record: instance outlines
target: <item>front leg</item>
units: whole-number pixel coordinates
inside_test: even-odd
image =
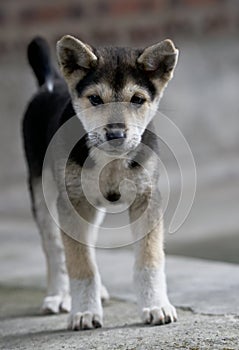
[[[156,325],[173,322],[177,320],[177,316],[175,308],[170,302],[167,295],[167,290],[165,272],[165,258],[163,248],[163,221],[160,209],[160,200],[158,195],[151,198],[147,195],[138,197],[130,208],[130,216],[132,229],[135,241],[135,257],[134,278],[135,286],[141,317],[144,323]]]
[[[95,258],[94,243],[96,233],[94,227],[88,223],[95,224],[95,229],[100,223],[101,219],[94,208],[90,206],[85,201],[77,204],[83,213],[84,219],[77,221],[70,211],[66,209],[63,205],[59,205],[59,215],[62,229],[62,236],[65,249],[66,260],[68,272],[70,279],[70,285],[72,300],[72,308],[69,320],[69,329],[76,330],[88,329],[101,327],[103,323],[103,313],[101,301],[101,289],[102,291],[101,281]]]

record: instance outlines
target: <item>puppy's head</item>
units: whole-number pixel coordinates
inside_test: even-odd
[[[142,50],[138,49],[120,48],[115,47],[96,49],[67,34],[57,44],[57,55],[61,71],[68,85],[74,108],[88,134],[89,144],[103,149],[109,152],[113,151],[127,152],[136,148],[140,143],[142,134],[157,110],[159,101],[168,82],[173,76],[173,72],[177,62],[178,52],[172,41],[166,40]]]

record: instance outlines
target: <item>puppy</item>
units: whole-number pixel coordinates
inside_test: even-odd
[[[95,258],[94,246],[97,230],[104,217],[104,208],[110,203],[127,203],[132,230],[135,252],[134,280],[140,314],[144,323],[156,325],[177,321],[176,311],[168,299],[164,269],[165,261],[163,247],[163,222],[159,191],[157,186],[159,173],[157,138],[153,132],[152,120],[156,112],[164,90],[173,74],[177,61],[178,51],[169,39],[144,49],[135,49],[111,47],[96,49],[67,34],[57,44],[57,56],[61,74],[54,68],[47,43],[41,38],[35,38],[28,46],[28,58],[38,81],[39,88],[28,106],[24,116],[23,129],[25,152],[28,166],[29,182],[34,217],[39,228],[46,257],[48,273],[47,295],[43,302],[42,308],[44,313],[70,312],[69,328],[75,330],[88,329],[102,327],[103,313],[101,300],[108,297],[106,288],[102,285]],[[43,169],[49,169],[57,189],[57,197],[45,199],[48,193],[43,186]],[[54,214],[58,223],[53,220]]]

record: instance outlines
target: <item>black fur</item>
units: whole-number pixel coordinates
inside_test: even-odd
[[[120,193],[112,192],[111,192],[107,194],[106,199],[111,202],[115,202],[119,200],[121,196]]]
[[[50,141],[55,133],[61,125],[74,116],[75,112],[72,106],[70,96],[65,82],[53,66],[50,56],[50,52],[49,47],[44,39],[37,37],[28,45],[28,60],[37,78],[40,88],[29,104],[24,116],[23,125],[23,133],[25,152],[29,169],[29,178],[41,176],[42,167],[46,151]],[[78,127],[79,135],[83,136],[73,149],[69,157],[82,167],[88,156],[89,152],[88,148],[86,144],[87,139],[85,131],[79,120]],[[54,88],[52,92],[47,89],[46,82],[49,77],[53,78]]]
[[[142,52],[142,50],[135,50],[124,48],[112,47],[101,49],[95,51],[95,53],[98,57],[103,56],[104,58],[104,64],[99,63],[96,67],[88,71],[81,81],[77,84],[76,88],[79,98],[85,90],[85,88],[95,84],[101,81],[106,81],[112,88],[115,93],[115,101],[122,101],[120,91],[124,86],[128,77],[129,77],[135,81],[135,83],[144,88],[148,91],[153,101],[156,93],[156,89],[153,83],[149,78],[149,74],[143,70],[137,65],[136,61],[138,57]]]
[[[28,60],[35,74],[38,81],[39,86],[41,86],[46,83],[46,81],[51,79],[53,80],[59,78],[59,76],[56,70],[52,64],[50,57],[50,51],[49,47],[44,39],[40,37],[36,37],[35,39],[31,41],[28,47],[27,54],[28,56]]]

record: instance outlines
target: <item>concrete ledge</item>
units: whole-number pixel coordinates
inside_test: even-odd
[[[209,314],[230,314],[239,315],[239,265],[189,258],[168,256],[166,265],[169,295],[172,301],[176,306],[190,308],[195,312]],[[98,259],[101,267],[103,279],[108,287],[111,294],[116,297],[127,300],[135,301],[132,283],[132,276],[133,256],[132,252],[123,250],[107,250],[105,251],[98,251]]]
[[[177,307],[179,318],[178,322],[170,325],[150,327],[142,325],[138,316],[131,282],[133,259],[133,253],[129,250],[110,250],[98,250],[98,258],[104,282],[113,296],[119,299],[113,298],[104,307],[104,328],[91,331],[76,332],[66,331],[67,315],[49,316],[40,315],[39,309],[44,293],[42,286],[44,267],[38,268],[39,275],[34,280],[32,267],[27,257],[21,259],[24,274],[19,287],[19,273],[17,269],[9,271],[8,278],[1,281],[0,290],[0,349],[8,350],[12,349],[21,350],[30,349],[39,350],[51,349],[56,350],[63,349],[132,350],[171,349],[206,350],[210,349],[237,350],[239,341],[239,299],[238,295],[239,283],[239,267],[236,265],[205,261],[188,258],[168,257],[167,262],[168,281],[170,298]],[[12,269],[17,264],[17,260],[9,257]]]

